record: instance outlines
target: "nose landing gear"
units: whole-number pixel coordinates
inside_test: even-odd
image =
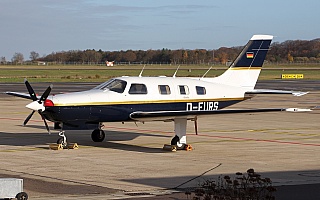
[[[65,135],[65,131],[60,131],[59,134],[60,138],[57,140],[57,144],[61,144],[64,149],[65,146],[66,148],[68,144],[67,143],[67,139]]]

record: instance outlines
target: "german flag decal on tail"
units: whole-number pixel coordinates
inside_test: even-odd
[[[247,58],[253,58],[254,57],[254,53],[252,52],[247,52],[246,55]]]

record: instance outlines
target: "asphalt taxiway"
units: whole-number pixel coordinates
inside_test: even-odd
[[[20,126],[30,112],[24,106],[30,102],[24,99],[3,95],[3,91],[11,91],[26,92],[24,85],[20,84],[0,84],[0,177],[20,177],[24,179],[24,189],[32,199],[56,198],[69,199],[111,199],[138,198],[157,195],[165,195],[185,188],[197,186],[199,182],[225,174],[231,175],[237,172],[246,172],[248,168],[253,168],[263,176],[271,178],[273,185],[279,186],[286,185],[275,194],[280,199],[320,199],[320,111],[297,113],[284,112],[278,113],[260,113],[212,116],[198,119],[199,135],[195,135],[192,121],[188,123],[188,142],[194,147],[193,151],[166,152],[161,149],[164,144],[169,143],[173,135],[173,122],[149,122],[144,124],[124,123],[106,123],[104,129],[106,133],[106,141],[99,143],[92,142],[90,137],[91,131],[70,131],[66,132],[69,141],[79,143],[79,150],[65,150],[59,151],[49,150],[48,143],[54,143],[58,139],[57,130],[49,136],[39,115],[34,115],[26,127]],[[279,81],[259,82],[257,86],[261,88],[276,89],[294,89],[310,91],[306,96],[294,97],[290,95],[262,95],[234,106],[233,108],[279,108],[294,107],[307,108],[320,105],[320,81]],[[76,91],[92,88],[94,84],[55,84],[53,93]],[[32,84],[37,93],[41,94],[48,85],[42,83]],[[213,169],[201,177],[185,184],[184,183],[211,169]],[[178,198],[187,198],[183,195]]]

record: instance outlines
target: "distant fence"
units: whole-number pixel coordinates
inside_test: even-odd
[[[113,66],[130,65],[174,65],[172,66],[179,65],[187,65],[204,66],[221,65],[228,66],[233,62],[228,62],[224,64],[223,64],[219,62],[208,62],[204,63],[204,62],[200,63],[188,62],[177,63],[163,62],[119,62],[115,61]],[[56,65],[75,65],[100,66],[104,66],[107,64],[104,62],[41,62],[42,67],[43,66]],[[289,65],[287,66],[294,65],[320,65],[320,61],[308,62],[279,62],[272,62],[266,61],[265,60],[264,65]],[[39,63],[30,62],[26,61],[26,62],[19,63],[5,62],[1,62],[0,65],[17,65],[15,66],[24,65],[31,65],[36,66],[34,65],[39,65]]]

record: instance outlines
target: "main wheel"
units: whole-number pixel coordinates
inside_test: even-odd
[[[27,200],[28,198],[28,197],[27,193],[23,192],[21,192],[17,194],[16,197],[17,200]]]
[[[105,135],[104,131],[99,129],[96,129],[92,132],[91,137],[94,142],[101,142],[105,139]]]
[[[180,141],[180,139],[176,134],[175,137],[173,137],[171,141],[171,145],[173,145],[177,146],[177,147],[179,150],[184,149],[185,144],[181,144]]]

